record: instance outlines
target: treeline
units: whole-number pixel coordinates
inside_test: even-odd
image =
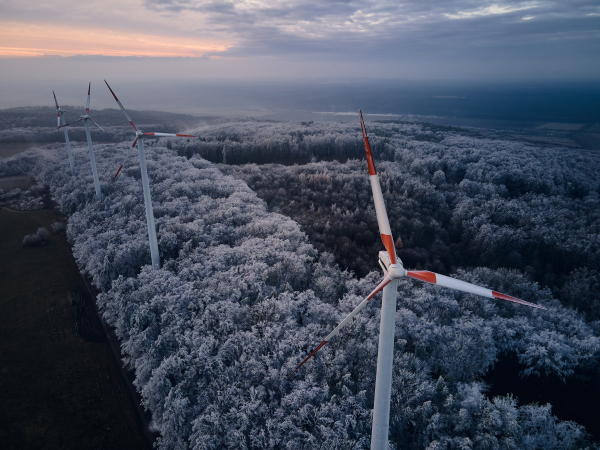
[[[292,378],[286,376],[373,287],[382,275],[376,271],[359,280],[337,267],[331,255],[317,251],[295,221],[274,212],[242,181],[222,174],[215,166],[198,157],[187,159],[175,156],[163,147],[149,147],[147,154],[162,269],[151,270],[139,167],[131,157],[116,183],[109,182],[130,144],[99,145],[97,155],[103,198],[95,201],[86,146],[74,147],[76,171],[71,175],[63,149],[36,149],[0,161],[0,173],[28,172],[48,185],[61,210],[69,215],[67,231],[78,265],[102,293],[98,299],[104,317],[116,329],[127,365],[136,371],[135,384],[161,436],[157,444],[160,449],[369,448],[379,317],[378,299]],[[598,368],[600,340],[579,314],[562,306],[548,289],[542,289],[526,275],[515,270],[481,268],[458,272],[457,277],[547,306],[548,311],[533,310],[521,306],[449,291],[406,279],[400,281],[391,417],[391,445],[396,448],[531,448],[560,449],[593,448],[582,426],[554,418],[551,405],[523,405],[510,395],[487,398],[482,378],[504,353],[515,356],[521,376],[543,382],[555,378],[571,382],[578,367]],[[335,165],[353,174],[362,162]],[[347,186],[349,194],[370,198],[369,190],[355,191]]]
[[[52,107],[30,107],[5,109],[0,110],[0,143],[25,142],[36,142],[43,143],[64,142],[64,131],[56,129],[56,109]],[[151,111],[128,111],[132,118],[141,129],[148,131],[171,133],[179,133],[190,127],[196,127],[200,123],[217,123],[222,119],[206,116],[202,117],[180,114]],[[98,142],[119,142],[129,139],[133,140],[130,126],[120,110],[116,109],[91,110],[91,118],[110,133],[112,137],[106,135],[94,125],[90,123],[90,130],[93,141]],[[86,141],[86,137],[83,122],[78,122],[69,127],[69,138],[76,141]],[[81,107],[64,106],[66,124],[78,120],[80,115],[85,114],[85,109]]]
[[[359,128],[347,124],[306,122],[297,124],[284,122],[274,122],[250,120],[245,120],[200,128],[196,132],[200,138],[189,142],[170,141],[169,146],[176,150],[178,155],[189,157],[196,154],[212,162],[232,164],[284,162],[289,163],[299,162],[306,163],[313,158],[324,159],[345,159],[359,156],[362,149],[362,140]],[[380,145],[378,141],[373,144],[376,148]]]
[[[14,128],[56,127],[56,107],[24,107],[4,109],[0,109],[0,129],[4,130]],[[162,124],[166,126],[187,127],[197,126],[201,122],[218,120],[210,115],[201,117],[189,115],[155,111],[145,111],[127,110],[134,121],[141,124]],[[91,109],[90,116],[102,126],[120,126],[127,123],[120,109],[111,108],[99,110]],[[77,120],[79,116],[85,114],[85,108],[81,106],[67,106],[61,105],[62,109],[66,110],[65,119],[67,123]],[[86,97],[82,97],[83,103]]]
[[[350,158],[361,158],[364,154],[361,131],[358,123],[336,122],[323,123],[314,121],[295,123],[248,119],[230,121],[221,124],[202,127],[196,130],[199,139],[190,142],[168,141],[169,147],[175,149],[180,156],[190,157],[196,154],[212,162],[229,164],[264,163],[305,163],[316,160],[333,160],[344,161]],[[477,134],[466,130],[439,125],[392,121],[380,121],[371,136],[371,147],[380,159],[394,160],[394,147],[389,145],[393,139],[409,136],[411,140],[423,142],[441,142],[447,133],[459,131],[463,134]]]
[[[565,303],[584,311],[591,321],[600,319],[600,175],[596,169],[600,164],[599,153],[535,146],[515,141],[507,141],[463,135],[454,131],[438,131],[434,133],[425,126],[389,124],[369,124],[373,142],[379,142],[374,153],[398,253],[407,267],[449,273],[460,267],[509,267],[527,273],[535,280],[553,289]],[[220,165],[221,170],[245,181],[273,210],[287,215],[299,222],[317,248],[334,253],[339,264],[363,276],[375,267],[377,254],[381,247],[364,158],[341,163],[334,161],[289,166],[277,165]],[[434,136],[428,142],[423,135]]]

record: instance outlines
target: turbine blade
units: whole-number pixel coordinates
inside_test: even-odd
[[[355,316],[361,311],[372,298],[388,284],[392,281],[387,275],[376,288],[364,299],[361,302],[349,315],[344,318],[332,332],[320,343],[318,347],[314,350],[289,374],[287,378],[291,377],[294,373],[322,348],[332,337],[336,336],[343,327]]]
[[[120,166],[112,180],[114,182],[124,166],[128,157],[128,149],[126,149],[124,153],[124,156],[121,164],[120,165]],[[137,136],[133,144],[129,149],[133,148],[137,142],[137,138],[138,140]]]
[[[129,122],[136,131],[138,131],[137,127],[135,125],[129,116],[121,103],[118,99],[115,94],[106,81],[107,80],[104,80],[111,93]]]
[[[60,109],[58,104],[56,96],[53,90],[53,94],[56,106],[57,112],[57,127],[60,127],[60,114],[59,109]]]
[[[110,137],[113,138],[113,136],[105,130],[90,118],[89,119],[90,121],[99,128],[106,134]]]
[[[118,175],[123,167],[123,164],[121,164],[112,181],[114,182],[116,179]]]
[[[88,88],[87,100],[86,107],[86,114],[89,115],[90,99],[90,95],[91,83],[90,81]]]
[[[407,276],[415,279],[453,289],[489,298],[499,299],[516,303],[539,309],[548,310],[545,307],[535,304],[504,294],[463,281],[428,271],[407,271]]]
[[[168,133],[158,133],[152,132],[150,133],[143,133],[143,135],[154,136],[162,137],[163,136],[169,136],[188,137],[197,137],[193,135],[178,134]]]
[[[75,121],[64,125],[59,126],[58,128],[62,128],[68,126],[69,126],[80,121],[85,120],[83,119],[79,119]]]
[[[361,110],[359,110],[360,119],[368,166],[369,176],[373,194],[378,225],[382,241],[389,255],[392,264],[396,264],[397,260],[394,243],[382,193],[378,176],[374,164],[367,134]]]

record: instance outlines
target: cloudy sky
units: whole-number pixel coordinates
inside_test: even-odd
[[[9,72],[15,67],[34,67],[36,62],[15,60],[29,59],[52,68],[60,59],[51,56],[84,58],[92,68],[97,61],[116,66],[132,57],[145,67],[154,67],[154,75],[229,77],[317,77],[450,78],[489,77],[574,77],[593,78],[599,76],[600,36],[600,3],[596,0],[526,1],[414,0],[400,1],[378,0],[262,0],[234,1],[170,0],[56,0],[49,2],[34,0],[0,0],[0,56]]]

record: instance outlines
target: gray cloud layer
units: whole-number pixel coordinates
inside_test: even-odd
[[[66,0],[57,0],[59,5],[40,5],[37,0],[0,0],[0,12],[5,20],[21,20],[106,28],[124,32],[141,31],[169,36],[218,40],[230,46],[228,50],[207,55],[226,57],[221,60],[173,63],[168,67],[157,64],[156,74],[185,73],[189,76],[305,76],[320,77],[355,76],[431,78],[522,77],[600,77],[600,5],[597,0],[540,1],[408,0],[402,2],[387,0],[269,0],[259,1],[139,0],[123,3],[119,0],[106,0],[102,8]]]
[[[231,33],[239,39],[239,43],[231,49],[230,54],[297,51],[328,51],[359,50],[388,52],[399,46],[427,47],[433,45],[449,48],[465,47],[475,48],[518,46],[569,40],[597,40],[600,36],[600,7],[597,1],[584,0],[568,1],[506,1],[492,2],[470,1],[428,1],[410,0],[403,2],[384,0],[359,1],[341,0],[328,2],[300,0],[253,2],[220,2],[189,0],[145,0],[146,8],[171,15],[192,11],[203,15],[209,28],[219,32]]]

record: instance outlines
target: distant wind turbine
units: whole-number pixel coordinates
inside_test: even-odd
[[[66,144],[68,155],[71,171],[75,170],[74,169],[74,163],[70,143],[68,135],[68,131],[65,125],[64,113],[67,111],[60,109],[54,90],[53,93],[57,111],[57,131],[61,126],[61,120],[62,122]]]
[[[371,450],[383,450],[388,448],[388,437],[391,391],[395,321],[398,279],[404,276],[489,298],[504,300],[544,310],[544,307],[466,282],[428,271],[405,271],[401,260],[397,257],[378,176],[376,172],[361,111],[359,110],[360,119],[367,160],[370,181],[375,204],[375,209],[381,237],[386,250],[379,253],[379,260],[385,275],[377,287],[344,319],[338,325],[288,376],[292,375],[324,346],[332,338],[339,334],[340,330],[355,316],[356,316],[379,291],[383,290],[380,330],[371,441]]]
[[[148,178],[146,164],[144,149],[144,136],[155,136],[159,137],[164,136],[196,137],[192,135],[165,133],[144,133],[138,129],[125,110],[113,91],[105,80],[106,84],[128,121],[135,130],[136,137],[132,145],[133,148],[138,143],[143,190],[149,237],[152,265],[155,269],[160,267],[160,258],[158,249],[154,219]],[[122,163],[112,181],[114,181],[123,167]]]
[[[80,119],[68,124],[64,124],[59,127],[66,127],[73,124],[83,120],[84,122],[88,145],[93,176],[94,180],[95,191],[95,195],[97,199],[101,199],[101,193],[97,170],[90,132],[88,121],[90,121],[99,128],[106,134],[111,137],[113,137],[89,117],[91,81],[88,86],[88,90],[86,108],[86,113],[80,116]]]

